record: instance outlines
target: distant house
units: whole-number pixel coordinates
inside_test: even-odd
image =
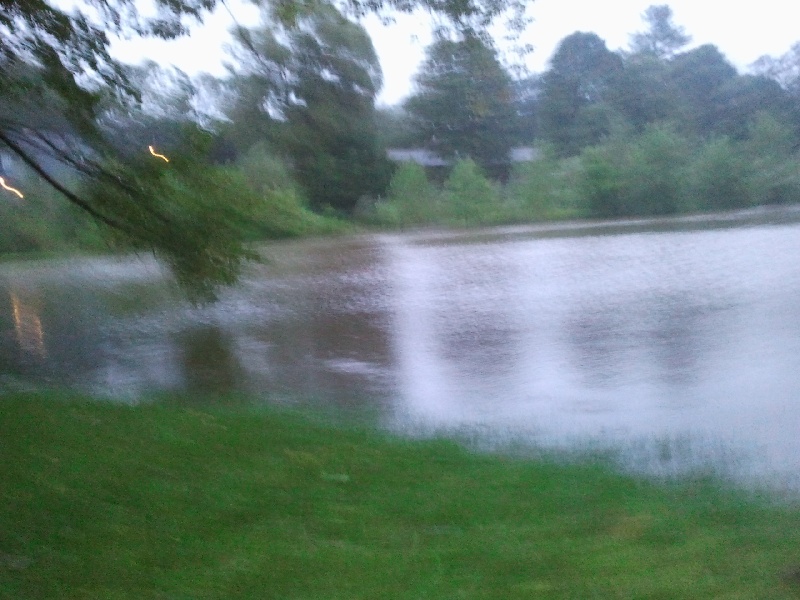
[[[397,163],[405,163],[412,162],[423,166],[431,177],[439,180],[443,179],[455,161],[443,158],[434,152],[423,148],[389,148],[387,152],[387,158],[391,161]],[[500,179],[505,179],[511,166],[516,163],[537,161],[541,156],[541,149],[529,146],[523,146],[510,149],[507,160],[498,162],[490,168],[490,176]]]
[[[455,162],[451,159],[444,159],[434,152],[423,148],[391,148],[387,150],[387,158],[394,162],[414,162],[425,167],[435,167],[450,166]],[[507,161],[498,161],[498,164],[503,164],[523,162],[532,162],[539,159],[541,155],[540,149],[529,146],[514,147],[510,149]]]
[[[450,166],[453,162],[442,158],[432,151],[426,149],[416,148],[407,149],[393,148],[387,149],[387,158],[391,161],[400,163],[407,162],[412,162],[420,165],[424,167],[443,167]]]
[[[533,162],[540,159],[542,155],[541,149],[530,146],[513,147],[509,152],[509,160],[511,163],[528,162]]]

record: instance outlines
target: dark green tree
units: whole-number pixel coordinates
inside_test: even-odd
[[[498,60],[496,51],[478,36],[468,35],[457,41],[441,38],[428,48],[426,59],[415,78],[416,93],[405,102],[405,108],[412,117],[414,126],[427,146],[445,158],[471,158],[485,168],[506,164],[515,126],[514,97],[511,78]]]
[[[682,27],[677,26],[672,23],[672,9],[667,5],[652,5],[646,9],[642,17],[648,27],[648,31],[636,33],[631,36],[630,48],[633,54],[649,56],[662,60],[667,60],[671,58],[691,41],[691,36],[687,35]]]
[[[617,83],[623,71],[622,58],[608,50],[604,41],[594,33],[575,32],[561,41],[550,62],[550,69],[543,74],[539,113],[540,135],[551,144],[560,156],[576,155],[583,147],[597,143],[611,129],[615,111],[611,103]]]
[[[790,99],[790,107],[788,117],[796,137],[800,137],[800,41],[791,47],[787,52],[778,57],[762,56],[752,66],[755,73],[775,81]]]
[[[623,117],[625,122],[637,132],[642,132],[648,124],[673,119],[678,112],[679,94],[670,78],[669,64],[652,56],[638,55],[634,57],[627,56],[624,60],[624,69],[615,82],[612,97],[613,104]]]
[[[681,105],[676,118],[684,130],[706,137],[716,134],[720,114],[726,110],[724,102],[724,88],[738,76],[736,69],[714,45],[707,44],[676,56],[670,63],[670,80],[674,90],[678,92]]]
[[[623,72],[615,81],[613,102],[628,124],[637,132],[642,132],[648,124],[674,119],[678,111],[678,99],[679,93],[670,77],[670,61],[691,39],[682,28],[672,24],[672,9],[667,5],[654,5],[647,8],[641,17],[648,26],[647,31],[635,33],[631,36],[630,51],[623,54],[624,66]]]
[[[346,19],[331,5],[317,7],[313,13],[300,19],[298,27],[286,29],[273,24],[253,30],[236,31],[238,43],[235,53],[245,72],[239,85],[239,75],[234,75],[232,85],[248,92],[239,96],[236,113],[232,115],[233,126],[251,137],[258,136],[270,140],[272,147],[289,158],[297,180],[314,206],[349,212],[361,196],[379,194],[388,183],[389,167],[378,135],[374,102],[382,82],[380,66],[369,36],[362,27]]]
[[[757,74],[766,76],[776,81],[779,85],[790,93],[795,96],[800,96],[800,42],[793,45],[787,52],[778,57],[762,56],[752,65],[754,70]]]
[[[388,148],[401,148],[412,147],[421,143],[419,138],[413,127],[410,115],[400,106],[390,106],[376,108],[376,120],[378,129],[378,133],[382,143]]]

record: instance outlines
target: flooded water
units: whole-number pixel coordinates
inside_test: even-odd
[[[547,447],[616,448],[633,467],[657,472],[714,467],[741,477],[764,477],[797,488],[800,481],[800,215],[779,210],[724,217],[405,234],[388,234],[265,245],[266,263],[249,268],[242,283],[211,306],[193,307],[183,302],[160,268],[148,259],[96,259],[0,264],[0,390],[57,384],[130,402],[158,391],[243,392],[265,401],[307,407],[409,433],[462,432],[486,444],[519,442]]]

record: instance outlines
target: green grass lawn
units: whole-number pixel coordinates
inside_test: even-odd
[[[419,442],[322,425],[297,415],[241,408],[193,409],[160,405],[125,407],[95,402],[26,396],[0,398],[0,598],[194,599],[275,598],[297,599],[614,598],[800,598],[800,510],[706,481],[657,483],[618,474],[600,464],[561,464],[556,460],[531,460],[474,454],[448,441]]]

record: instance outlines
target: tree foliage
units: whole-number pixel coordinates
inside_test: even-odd
[[[672,12],[664,6],[655,6],[644,14],[650,30],[633,37],[633,52],[611,52],[596,34],[578,32],[566,37],[559,45],[546,72],[513,82],[515,116],[527,121],[516,130],[537,133],[536,145],[545,150],[535,162],[515,166],[502,194],[485,180],[474,164],[463,163],[451,171],[435,212],[413,204],[414,191],[396,193],[381,205],[383,221],[403,225],[414,206],[419,222],[494,223],[569,217],[614,217],[741,209],[757,205],[800,202],[800,135],[796,69],[800,44],[780,58],[759,61],[756,74],[740,74],[716,46],[708,44],[684,51],[689,36],[671,21]],[[447,103],[441,102],[440,114],[449,119]],[[414,181],[423,181],[420,168]]]
[[[603,145],[585,149],[581,156],[582,169],[581,192],[586,206],[592,216],[607,217],[642,215],[674,214],[688,210],[687,168],[691,151],[688,140],[668,126],[650,126],[641,134],[633,136],[614,136]]]
[[[515,125],[514,100],[511,78],[498,60],[496,51],[477,36],[468,35],[459,40],[440,39],[428,48],[426,59],[415,78],[416,92],[405,104],[405,108],[412,118],[413,123],[426,146],[447,158],[470,158],[485,167],[506,161],[513,139],[512,134]]]
[[[721,90],[738,76],[736,69],[714,45],[706,44],[675,57],[670,65],[670,77],[675,88],[680,91],[682,103],[682,112],[678,120],[704,135],[715,133],[715,126],[720,112],[725,109],[720,100]]]
[[[362,195],[380,193],[388,182],[388,165],[378,137],[374,101],[382,82],[381,69],[370,38],[362,27],[346,19],[331,5],[321,6],[298,23],[298,27],[288,29],[277,26],[275,20],[257,29],[237,31],[236,55],[240,57],[240,74],[234,73],[231,85],[239,87],[238,80],[244,79],[241,89],[248,91],[238,97],[238,108],[232,116],[232,128],[247,133],[257,132],[271,142],[272,147],[288,156],[296,177],[314,207],[328,207],[349,212]]]
[[[466,224],[471,222],[488,223],[494,221],[498,206],[499,197],[497,188],[484,176],[479,167],[473,160],[468,158],[459,161],[455,164],[448,178],[444,183],[444,194],[445,214],[449,216],[455,224]]]
[[[617,82],[623,71],[622,58],[608,50],[604,41],[594,33],[575,32],[561,41],[550,62],[550,69],[543,75],[540,108],[540,134],[551,143],[560,155],[567,156],[577,154],[582,147],[596,143],[611,127],[611,109],[610,101]]]
[[[642,17],[648,26],[648,30],[631,35],[631,53],[655,57],[661,60],[670,59],[682,48],[691,41],[691,36],[687,35],[682,27],[672,24],[672,9],[667,5],[652,5],[647,8]]]
[[[546,149],[542,156],[535,161],[515,165],[505,191],[511,208],[519,215],[518,220],[544,220],[575,216],[576,187],[571,178],[572,173]]]
[[[405,163],[396,169],[388,188],[388,198],[403,205],[404,218],[410,222],[423,222],[434,212],[437,201],[435,190],[428,180],[423,167],[414,163]]]

